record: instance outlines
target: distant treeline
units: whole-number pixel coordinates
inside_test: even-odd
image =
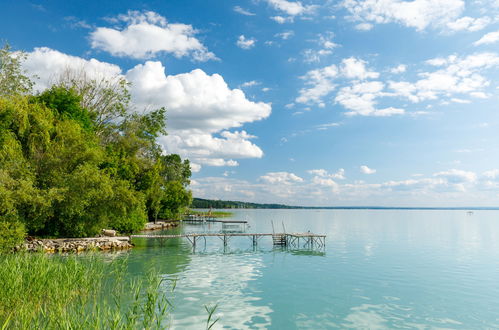
[[[198,198],[194,198],[190,208],[206,208],[229,209],[243,208],[246,209],[299,209],[304,207],[295,206],[291,206],[279,204],[264,204],[235,201],[211,200]]]
[[[238,201],[208,200],[210,199],[193,198],[190,208],[205,208],[228,209],[235,209],[239,208],[248,209],[342,209],[365,210],[499,210],[499,207],[398,207],[376,206],[293,206],[281,204],[272,204],[254,203]]]

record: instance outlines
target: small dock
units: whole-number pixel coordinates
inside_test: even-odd
[[[271,237],[274,246],[286,246],[298,248],[303,247],[307,247],[311,248],[318,247],[324,247],[326,235],[322,235],[311,233],[190,233],[186,234],[166,235],[131,235],[130,238],[162,239],[185,238],[192,244],[193,248],[196,248],[197,242],[200,239],[204,239],[206,245],[206,238],[211,237],[218,237],[223,243],[225,248],[228,244],[230,239],[234,237],[248,237],[251,241],[253,246],[257,246],[259,240],[263,237]]]

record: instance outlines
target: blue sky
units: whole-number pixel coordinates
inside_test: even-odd
[[[194,171],[191,188],[197,197],[306,205],[464,206],[496,206],[499,201],[499,78],[499,2],[495,0],[462,1],[458,0],[388,0],[300,1],[272,0],[235,1],[37,1],[7,0],[0,3],[0,38],[29,55],[24,67],[29,74],[38,76],[36,88],[43,91],[65,70],[86,70],[90,76],[108,79],[123,77],[130,81],[135,111],[146,111],[163,106],[167,108],[169,135],[158,139],[166,152],[178,153],[192,161]]]

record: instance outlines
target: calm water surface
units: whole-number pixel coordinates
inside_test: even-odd
[[[232,238],[226,250],[219,238],[211,237],[199,243],[195,252],[185,239],[169,240],[165,243],[158,240],[137,240],[138,247],[129,253],[130,275],[142,274],[149,265],[154,264],[166,278],[177,278],[173,301],[175,308],[170,321],[174,329],[202,329],[208,316],[203,306],[218,304],[217,315],[220,319],[215,328],[244,329],[423,328],[479,329],[484,328],[499,328],[499,211],[475,211],[472,216],[463,211],[375,210],[235,210],[233,218],[250,222],[247,232],[272,232],[272,220],[278,231],[282,231],[282,223],[288,232],[306,232],[323,233],[327,235],[325,248],[292,250],[273,248],[271,238],[263,237],[255,251],[248,237]],[[186,225],[175,232],[220,232],[221,224]]]

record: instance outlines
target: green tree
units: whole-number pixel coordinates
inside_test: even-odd
[[[22,69],[21,63],[27,57],[23,52],[11,52],[10,47],[7,43],[3,48],[0,49],[0,96],[14,95],[19,94],[27,94],[32,91],[33,83],[25,74],[25,73]]]
[[[186,190],[182,184],[178,181],[171,181],[166,183],[164,192],[163,197],[161,201],[161,207],[162,205],[160,216],[166,219],[178,219],[185,211],[187,207],[191,204],[192,200],[192,193]]]

